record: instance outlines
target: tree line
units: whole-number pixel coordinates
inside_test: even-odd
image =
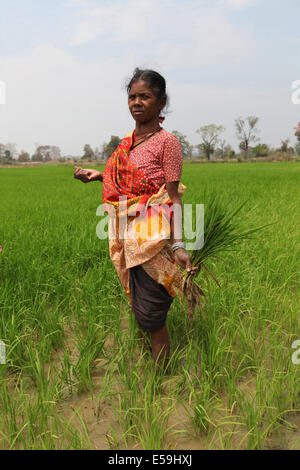
[[[18,153],[16,148],[16,144],[11,143],[5,144],[0,144],[0,163],[5,163],[9,164],[16,160],[20,162],[31,162],[29,161],[38,162],[46,162],[52,160],[57,160],[61,159],[61,152],[59,147],[55,146],[46,145],[37,147],[36,150],[32,156],[27,152],[23,150],[19,153]]]
[[[296,144],[291,145],[289,138],[282,140],[280,148],[274,149],[270,148],[267,144],[259,142],[259,135],[260,131],[258,125],[259,118],[255,116],[249,116],[245,118],[239,117],[234,122],[236,134],[239,141],[239,155],[246,159],[253,157],[266,157],[271,153],[282,152],[288,154],[295,154],[300,155],[300,121],[295,129]],[[198,145],[192,145],[188,142],[187,136],[175,130],[171,132],[180,142],[184,159],[189,159],[194,157],[203,158],[210,160],[212,156],[215,158],[234,158],[237,156],[235,151],[232,147],[222,136],[223,132],[226,130],[222,125],[210,124],[199,128],[196,132],[200,137],[201,141]],[[66,161],[67,157],[62,157],[60,148],[58,146],[44,145],[37,146],[33,156],[23,150],[18,154],[15,144],[11,143],[5,144],[0,144],[0,163],[5,164],[11,164],[16,160],[20,162],[47,162],[51,160]],[[98,160],[107,160],[113,152],[118,146],[122,139],[118,136],[111,136],[110,141],[102,144],[101,149],[97,147],[94,150],[89,144],[85,144],[82,155],[76,158],[70,156],[74,161],[83,160],[91,161]]]
[[[240,155],[245,159],[253,157],[265,157],[272,153],[280,152],[300,155],[300,121],[296,129],[295,135],[297,138],[297,142],[294,146],[290,145],[290,138],[281,141],[281,146],[276,149],[270,148],[267,144],[259,142],[259,133],[258,124],[259,118],[255,116],[249,116],[245,118],[238,117],[234,122],[235,126],[236,135],[239,141],[239,145]],[[196,157],[210,160],[213,155],[216,158],[232,158],[236,157],[236,152],[232,147],[221,135],[226,130],[222,125],[211,124],[201,127],[195,132],[201,137],[201,142],[196,145],[191,145],[187,138],[187,136],[175,130],[171,132],[180,142],[184,159]],[[101,153],[94,151],[89,144],[85,145],[83,159],[90,161],[100,159],[107,160],[122,140],[117,136],[111,136],[110,142],[103,144]]]
[[[15,161],[22,162],[47,162],[52,160],[67,161],[68,157],[61,156],[61,151],[58,146],[48,145],[43,145],[37,146],[35,152],[31,155],[23,149],[19,154],[17,151],[16,144],[12,143],[2,144],[0,142],[0,164],[11,164]],[[82,155],[78,157],[74,157],[70,156],[69,158],[77,161],[81,159],[90,161],[97,160],[107,160],[122,140],[117,136],[112,136],[109,142],[103,144],[101,150],[98,148],[93,149],[89,144],[85,144],[84,146]]]
[[[239,146],[240,154],[245,160],[249,157],[265,157],[272,153],[280,152],[300,155],[300,122],[295,129],[295,134],[297,141],[294,146],[290,145],[290,138],[282,140],[280,148],[274,149],[269,147],[267,144],[259,142],[259,131],[258,124],[259,118],[255,116],[249,116],[245,118],[239,117],[234,121],[236,134],[239,141]],[[190,158],[194,153],[195,148],[197,151],[197,156],[206,158],[208,161],[213,156],[217,158],[234,158],[236,154],[232,147],[226,140],[221,137],[222,133],[226,130],[222,125],[211,124],[198,128],[195,132],[200,135],[201,143],[195,146],[190,145],[185,136],[175,131],[172,132],[179,140],[183,150],[183,154],[185,158]]]

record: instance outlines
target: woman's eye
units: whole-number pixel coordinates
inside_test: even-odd
[[[142,94],[141,95],[137,95],[141,98],[139,99],[145,100],[150,99],[148,98],[152,98],[148,95]],[[136,99],[136,95],[129,95],[129,100],[134,100]]]

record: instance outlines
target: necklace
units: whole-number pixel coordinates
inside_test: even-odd
[[[139,145],[150,138],[151,137],[163,129],[161,128],[158,129],[152,133],[148,134],[147,134],[145,138],[143,138],[133,145],[132,145],[130,150],[132,150]]]

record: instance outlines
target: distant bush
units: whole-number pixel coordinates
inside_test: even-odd
[[[297,157],[297,155],[288,153],[289,152],[282,152],[279,150],[274,153],[268,155],[267,161],[294,161],[298,160]]]
[[[8,159],[4,157],[5,158],[0,158],[0,164],[3,165],[9,165],[13,164],[13,160],[12,159]]]
[[[257,146],[253,147],[251,151],[254,157],[267,157],[269,153],[269,149],[267,145],[265,144],[258,144]]]
[[[230,150],[227,154],[228,157],[230,158],[234,158],[235,156],[236,155],[234,150]]]

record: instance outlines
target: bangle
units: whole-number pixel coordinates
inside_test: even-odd
[[[171,245],[171,248],[174,253],[177,249],[181,248],[185,249],[185,243],[183,242],[175,242],[175,243]]]

